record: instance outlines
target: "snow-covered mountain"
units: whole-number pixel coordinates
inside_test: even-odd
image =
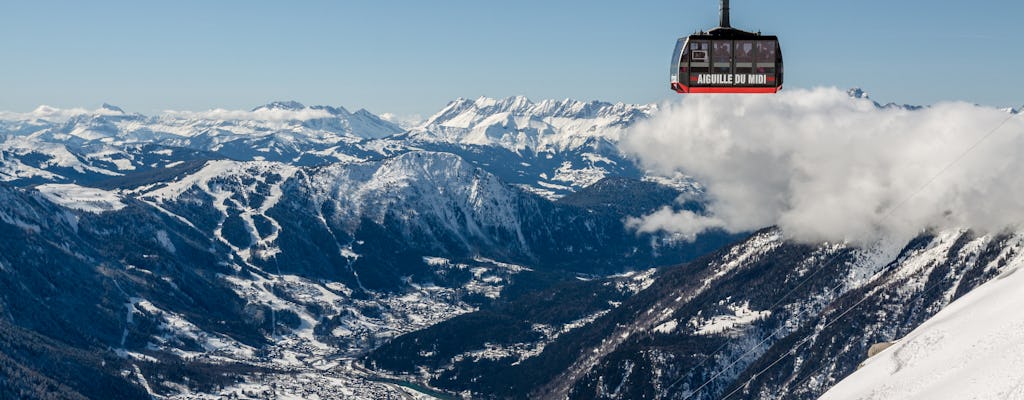
[[[41,107],[29,113],[0,113],[0,196],[0,235],[5,236],[0,266],[0,336],[0,398],[34,392],[93,398],[135,398],[266,393],[288,386],[301,397],[346,392],[358,398],[386,397],[403,391],[352,365],[355,357],[389,339],[500,301],[508,292],[521,293],[573,279],[686,260],[734,238],[718,232],[692,243],[636,233],[624,225],[625,212],[645,213],[674,202],[681,190],[644,180],[631,161],[602,158],[618,151],[605,132],[562,134],[628,108],[597,112],[582,103],[567,101],[543,113],[562,124],[538,134],[587,137],[560,145],[557,153],[520,155],[500,145],[418,138],[366,111],[279,101],[246,111],[165,112],[154,117],[130,113],[109,104],[93,110]],[[616,191],[589,191],[586,186],[616,171],[631,171],[614,185]],[[544,183],[561,181],[560,194],[574,194],[572,202],[558,203]],[[637,201],[626,208],[599,207],[597,199],[626,204],[626,196]],[[579,173],[576,166],[590,174],[587,180],[555,178],[559,169],[566,178]],[[517,174],[536,158],[529,177]],[[48,356],[28,358],[25,348]],[[225,374],[243,381],[223,381]]]
[[[814,399],[855,370],[865,360],[872,345],[900,341],[854,375],[851,383],[838,386],[836,398],[905,399],[897,394],[928,396],[946,377],[970,372],[941,361],[976,360],[1000,352],[993,348],[969,348],[985,341],[985,335],[997,335],[1001,343],[1017,345],[1000,318],[996,324],[979,324],[977,319],[1011,306],[1003,303],[966,322],[952,321],[935,314],[955,300],[973,304],[971,290],[984,283],[1006,288],[1000,297],[987,290],[975,295],[1001,302],[1014,287],[994,277],[1008,276],[1024,263],[1020,255],[1021,235],[977,236],[966,230],[926,234],[903,247],[882,240],[873,246],[855,248],[840,244],[802,245],[787,242],[776,229],[769,229],[692,263],[666,269],[647,277],[642,291],[625,299],[597,291],[605,300],[585,307],[549,305],[544,311],[519,311],[489,322],[501,326],[495,331],[524,333],[463,341],[459,347],[448,344],[442,332],[478,330],[482,315],[469,314],[399,338],[375,351],[366,361],[388,370],[425,375],[432,384],[452,390],[508,397],[606,399],[660,398],[671,399],[769,398]],[[549,314],[570,313],[556,321],[588,321],[581,326],[532,332],[530,326],[550,324]],[[955,304],[948,313],[962,320],[971,312]],[[963,337],[953,338],[954,330],[969,327]],[[947,341],[956,346],[948,351],[937,347]],[[1004,357],[998,366],[1017,365]],[[420,348],[443,349],[430,353],[418,352]],[[907,383],[896,393],[885,389]],[[911,332],[928,319],[919,332]]]
[[[275,133],[288,132],[315,140],[349,136],[359,138],[377,138],[401,133],[400,128],[363,109],[351,113],[343,107],[315,106],[308,107],[294,101],[268,103],[250,111],[215,109],[201,112],[167,111],[155,116],[129,113],[118,107],[106,104],[95,110],[75,109],[58,109],[44,105],[28,113],[0,113],[6,134],[30,135],[41,138],[88,141],[97,140],[107,143],[122,144],[142,141],[149,143],[214,134],[231,139],[233,135],[262,136]]]
[[[479,98],[475,100],[457,99],[429,119],[421,126],[412,130],[410,136],[419,140],[478,145],[497,145],[515,152],[550,153],[562,152],[583,146],[592,139],[601,139],[616,143],[629,125],[647,117],[658,109],[652,105],[629,105],[621,103],[584,102],[568,99],[559,101],[547,100],[535,103],[524,97],[518,96],[504,99]]]
[[[853,374],[842,380],[820,398],[824,400],[913,399],[963,399],[967,398],[1006,399],[1024,398],[1024,380],[1020,372],[1024,366],[1024,329],[1024,318],[1019,311],[1024,307],[1024,296],[1020,293],[1024,284],[1024,276],[1016,272],[1024,265],[1019,258],[1013,258],[1000,268],[991,268],[998,276],[954,301],[916,329],[892,342],[884,342]]]
[[[535,102],[516,98],[457,100],[408,131],[365,111],[278,101],[249,110],[133,114],[107,104],[95,110],[39,108],[29,113],[0,114],[0,294],[0,398],[205,398],[381,398],[428,393],[520,398],[742,398],[814,398],[857,369],[874,343],[898,343],[868,362],[853,382],[920,383],[935,362],[927,361],[936,332],[979,325],[959,314],[921,325],[957,299],[984,306],[986,298],[970,300],[975,286],[1007,288],[1020,261],[1021,235],[977,235],[965,229],[926,233],[909,243],[880,242],[862,247],[831,243],[804,245],[786,241],[777,229],[734,235],[712,230],[689,241],[671,234],[635,232],[625,221],[666,207],[703,212],[703,188],[684,174],[669,178],[650,175],[617,148],[630,126],[659,112],[657,107],[567,100]],[[887,360],[906,367],[906,375],[882,376]],[[837,393],[856,397],[860,392],[839,385]]]
[[[858,99],[869,100],[878,108],[887,109],[895,109],[914,110],[921,109],[922,106],[906,104],[899,104],[892,102],[886,103],[884,105],[872,99],[868,93],[861,88],[852,88],[847,90],[847,94],[852,98]]]
[[[62,110],[43,106],[29,113],[0,113],[0,149],[6,162],[0,180],[35,182],[42,180],[85,181],[103,179],[100,175],[121,176],[136,172],[163,168],[185,159],[169,157],[165,162],[150,159],[166,151],[182,153],[209,153],[202,158],[229,158],[245,160],[271,160],[308,165],[358,158],[378,153],[355,148],[357,142],[398,134],[402,129],[364,110],[353,113],[341,107],[314,106],[307,107],[295,102],[276,102],[247,111],[211,110],[203,112],[168,112],[155,116],[127,113],[117,107],[106,105],[96,110]],[[162,150],[152,147],[164,147],[170,150]]]
[[[407,131],[365,110],[350,112],[343,107],[306,106],[294,101],[273,102],[248,111],[216,109],[202,112],[168,111],[156,116],[126,113],[118,107],[107,105],[95,110],[41,107],[29,113],[0,113],[0,155],[7,161],[0,171],[2,181],[27,183],[56,182],[89,182],[177,165],[182,159],[153,157],[165,152],[152,146],[190,150],[191,158],[277,161],[294,165],[315,165],[386,158],[403,152],[425,150],[453,153],[511,183],[554,200],[609,176],[643,177],[645,173],[615,145],[630,125],[647,117],[658,108],[652,105],[633,105],[569,100],[532,102],[521,96],[503,99],[456,100],[417,127]],[[685,185],[693,185],[684,178],[680,182]]]
[[[533,102],[523,96],[502,99],[480,98],[475,100],[457,99],[405,135],[420,148],[455,153],[472,162],[491,171],[506,181],[549,198],[558,198],[592,184],[607,176],[643,177],[646,173],[619,150],[617,144],[631,125],[647,118],[658,109],[655,105],[614,104],[594,101],[585,102],[568,99]],[[684,185],[692,185],[692,181],[683,178]]]

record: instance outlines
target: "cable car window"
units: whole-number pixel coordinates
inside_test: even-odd
[[[735,58],[737,62],[753,62],[754,56],[754,46],[753,42],[749,41],[739,41],[735,42],[736,47],[735,52]]]
[[[759,74],[775,75],[776,67],[776,43],[773,41],[758,41],[755,68],[755,72]]]
[[[753,66],[755,50],[753,41],[737,41],[735,44],[735,73],[740,74],[748,74],[753,73]]]
[[[673,54],[670,69],[670,74],[673,82],[678,82],[681,76],[685,76],[687,70],[689,53],[687,52],[686,39],[680,38],[677,42]]]
[[[722,73],[726,74],[731,73],[732,51],[732,41],[714,41],[712,54],[713,64],[713,73]]]
[[[736,44],[735,58],[737,63],[742,62],[753,62],[754,58],[754,49],[753,42],[747,41],[737,41]]]
[[[681,57],[681,59],[676,65],[676,71],[678,71],[678,75],[679,79],[683,79],[689,70],[689,63],[688,59],[690,55],[689,52],[684,52]]]
[[[708,42],[702,41],[695,41],[690,43],[689,51],[691,55],[691,60],[698,62],[708,62],[708,53],[710,49]]]
[[[732,57],[732,50],[731,52],[732,43],[729,41],[714,41],[713,59],[716,63],[719,62],[730,62]]]
[[[692,41],[689,46],[690,60],[690,73],[705,73],[710,72],[710,43],[706,41]]]
[[[757,41],[757,63],[767,63],[769,62],[774,63],[776,60],[776,43],[773,41]]]

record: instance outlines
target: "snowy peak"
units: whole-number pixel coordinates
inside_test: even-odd
[[[858,99],[870,99],[869,93],[858,87],[847,89],[847,93],[850,97]]]
[[[100,108],[92,110],[84,108],[60,108],[47,105],[40,105],[28,113],[8,112],[0,111],[0,118],[3,122],[22,121],[29,121],[57,123],[61,123],[76,118],[98,118],[106,116],[131,116],[119,107],[111,105],[107,103],[103,103]]]
[[[378,139],[404,132],[405,130],[395,123],[385,120],[379,116],[364,109],[361,109],[348,115],[348,123],[353,132],[358,132],[360,137],[371,139]],[[349,112],[341,108],[340,111],[347,113]]]
[[[870,98],[869,94],[861,88],[856,87],[847,90],[847,95],[853,99],[857,99],[871,101],[877,108],[890,109],[917,110],[923,108],[921,105],[899,104],[892,102],[886,103],[884,105]]]
[[[656,107],[569,99],[534,102],[523,96],[504,98],[457,99],[419,127],[410,131],[363,108],[352,112],[341,106],[308,105],[295,101],[276,101],[246,110],[166,111],[158,115],[126,114],[120,108],[108,104],[96,110],[41,107],[32,113],[0,113],[0,128],[13,139],[18,148],[46,148],[49,143],[75,154],[86,163],[96,157],[102,172],[79,168],[72,171],[56,170],[27,151],[18,151],[20,162],[9,157],[7,170],[0,170],[0,179],[64,183],[79,182],[83,173],[96,179],[182,165],[172,156],[151,160],[153,156],[124,149],[149,143],[159,149],[184,148],[207,154],[207,158],[224,158],[246,161],[274,161],[296,166],[322,165],[335,162],[355,162],[393,157],[406,152],[424,150],[453,153],[512,184],[553,199],[611,175],[638,177],[643,174],[614,145],[631,124],[650,115]],[[48,153],[45,159],[70,159]]]
[[[657,108],[652,105],[631,105],[620,103],[614,104],[594,101],[586,102],[571,99],[559,100],[546,100],[536,103],[522,96],[500,99],[482,97],[475,100],[457,99],[412,131],[412,137],[426,141],[478,145],[495,145],[517,152],[528,150],[538,153],[544,151],[558,152],[577,148],[592,138],[601,138],[616,142],[628,126],[651,115]]]
[[[572,99],[556,100],[546,100],[536,103],[523,96],[515,96],[502,99],[496,99],[483,97],[473,100],[459,98],[449,103],[444,109],[432,116],[425,122],[423,126],[444,125],[454,123],[458,124],[469,117],[474,116],[478,117],[506,113],[517,116],[523,116],[541,118],[567,118],[588,119],[626,115],[637,112],[648,114],[657,108],[651,105],[629,105],[622,103],[615,104],[597,101],[591,101],[585,102]]]
[[[277,101],[255,108],[251,111],[256,115],[265,114],[288,120],[302,121],[304,127],[314,129],[350,133],[361,138],[376,139],[400,133],[405,131],[397,125],[387,121],[368,111],[361,109],[353,113],[340,106],[336,107],[323,105],[306,106],[296,101]]]
[[[124,110],[119,107],[107,103],[103,103],[101,106],[101,110],[102,110],[119,113],[121,114],[125,114]]]
[[[167,111],[155,116],[127,113],[122,108],[106,103],[94,111],[82,108],[63,109],[43,105],[28,113],[0,112],[0,128],[4,134],[33,139],[40,142],[67,144],[70,139],[72,146],[114,146],[108,152],[129,144],[148,143],[169,147],[183,147],[203,151],[218,152],[228,157],[240,159],[300,160],[304,155],[312,154],[305,158],[323,158],[317,154],[366,139],[382,138],[404,132],[401,127],[364,110],[352,113],[342,107],[320,106],[307,106],[295,101],[277,101],[248,110],[211,109],[204,111]]]
[[[323,112],[321,115],[344,118],[349,118],[353,116],[368,117],[378,117],[367,111],[364,108],[354,113],[348,111],[345,107],[341,106],[317,105],[307,106],[297,101],[290,100],[288,101],[276,101],[253,108],[251,112],[258,112],[262,110],[272,111],[276,110],[289,111],[299,111],[310,110]]]
[[[308,108],[300,102],[294,101],[275,101],[270,103],[254,108],[250,111],[269,110],[283,110],[296,111]]]

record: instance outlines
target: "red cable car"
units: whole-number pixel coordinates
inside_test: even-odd
[[[719,27],[678,39],[672,58],[670,73],[670,88],[679,93],[777,93],[783,86],[783,58],[777,37],[731,28],[729,20],[729,0],[721,0],[720,21]]]

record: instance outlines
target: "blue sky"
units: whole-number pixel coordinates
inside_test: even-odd
[[[676,37],[717,24],[717,0],[637,1],[518,0],[514,1],[237,1],[3,1],[0,10],[0,110],[29,111],[41,103],[61,107],[95,107],[106,101],[132,111],[151,113],[162,110],[247,109],[273,100],[292,99],[308,104],[328,104],[405,115],[429,115],[457,97],[524,95],[532,99],[561,98],[647,103],[677,96],[667,89],[668,60]],[[945,100],[962,100],[997,106],[1024,104],[1024,1],[988,1],[860,0],[856,1],[732,0],[732,25],[779,35],[786,59],[787,87],[862,86],[877,100],[924,104]]]

